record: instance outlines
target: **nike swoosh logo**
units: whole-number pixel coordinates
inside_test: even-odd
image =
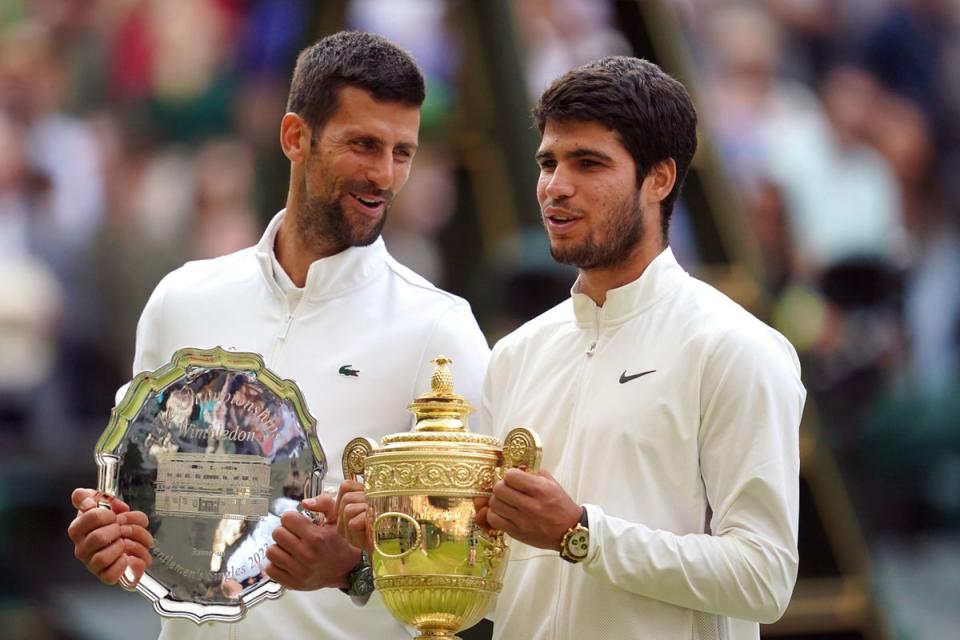
[[[620,385],[635,379],[655,372],[657,370],[651,370],[631,375],[627,375],[626,371],[624,370],[619,379]]]

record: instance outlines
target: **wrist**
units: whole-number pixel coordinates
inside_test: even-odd
[[[586,521],[587,515],[586,507],[577,506],[576,511],[572,511],[570,516],[566,521],[567,526],[562,530],[557,538],[554,547],[555,550],[562,550],[564,539],[571,530],[575,528],[578,524]]]
[[[369,595],[374,589],[373,574],[372,567],[369,561],[369,557],[366,552],[361,552],[359,561],[355,567],[345,576],[346,586],[341,588],[341,591],[353,597]]]
[[[562,559],[568,562],[576,564],[582,562],[587,558],[589,551],[589,544],[590,538],[588,512],[585,507],[581,507],[581,511],[580,516],[575,524],[566,532],[561,541],[559,554]]]

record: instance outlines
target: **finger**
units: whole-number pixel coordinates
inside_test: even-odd
[[[109,510],[103,509],[92,509],[78,515],[70,524],[67,531],[69,538],[76,544],[80,544],[84,540],[94,531],[110,525],[116,524],[117,516]],[[113,539],[104,541],[105,544]]]
[[[322,494],[315,497],[302,500],[300,505],[309,510],[318,513],[323,513],[327,522],[335,517],[336,511],[336,502],[332,496],[326,494]]]
[[[337,503],[339,504],[345,494],[355,492],[363,492],[364,488],[363,484],[356,480],[351,480],[347,479],[342,482],[338,488]]]
[[[531,502],[534,502],[530,496],[507,485],[503,481],[494,485],[493,494],[490,499],[490,506],[495,501],[506,504],[518,509],[525,510],[529,507]]]
[[[295,536],[302,539],[307,537],[311,531],[319,525],[295,511],[287,511],[280,516],[281,527]]]
[[[302,540],[284,527],[279,527],[273,531],[273,538],[277,546],[289,555],[300,560],[299,564],[302,564],[309,554],[309,550]]]
[[[149,564],[144,562],[141,558],[127,554],[127,567],[129,571],[123,575],[132,574],[132,586],[136,586],[142,578]]]
[[[273,563],[269,563],[264,569],[264,573],[269,577],[284,587],[293,590],[298,590],[302,589],[304,584],[300,578],[295,577],[287,571]]]
[[[488,530],[491,526],[488,521],[487,517],[489,510],[489,506],[485,505],[476,509],[475,518],[475,524],[483,529]]]
[[[95,554],[105,549],[116,542],[121,538],[119,525],[111,524],[106,526],[100,527],[94,530],[75,543],[75,556],[86,565]],[[98,568],[101,570],[107,567],[107,563]]]
[[[128,565],[127,559],[121,554],[115,562],[105,569],[99,572],[95,572],[95,574],[101,582],[112,585],[118,583]]]
[[[362,492],[350,492],[342,495],[338,503],[338,517],[337,521],[338,527],[338,532],[345,537],[347,536],[346,523],[352,518],[361,513],[365,513],[367,508],[366,495]]]
[[[366,514],[364,513],[351,519],[348,526],[350,535],[348,540],[353,546],[368,552],[372,550],[372,543],[367,532],[367,521]]]
[[[134,525],[128,525],[120,524],[120,534],[123,538],[128,539],[143,546],[148,549],[152,547],[154,542],[153,537],[148,530],[140,526]]]
[[[141,543],[127,538],[122,538],[124,545],[124,552],[127,556],[139,558],[145,565],[149,566],[152,562],[152,557],[150,554],[149,549],[150,548]]]
[[[88,570],[99,576],[102,572],[110,567],[119,559],[123,557],[124,547],[124,542],[118,538],[114,542],[92,554],[88,563],[86,563]]]
[[[306,575],[303,570],[303,565],[295,560],[291,555],[276,545],[267,547],[267,558],[270,562],[264,569],[264,573],[286,587],[295,588],[302,588]]]
[[[353,504],[347,506],[344,511],[341,522],[346,523],[344,527],[338,527],[338,532],[354,546],[361,548],[366,546],[365,540],[366,536],[367,520],[367,509],[365,504]]]
[[[351,504],[346,506],[344,510],[344,516],[346,520],[351,521],[356,518],[360,517],[366,520],[367,506],[364,502],[363,504]]]
[[[508,469],[504,475],[503,480],[503,484],[521,493],[529,495],[535,494],[542,489],[544,483],[549,481],[547,477],[515,469]]]
[[[105,494],[100,494],[106,497],[110,504],[111,510],[116,514],[121,514],[131,511],[130,507],[125,502],[114,496]]]
[[[524,510],[518,508],[494,496],[489,504],[487,517],[489,521],[491,514],[495,514],[501,517],[506,518],[516,523],[521,521],[524,514]]]
[[[487,520],[492,528],[505,532],[509,535],[516,537],[514,534],[519,530],[515,523],[511,520],[491,510],[487,516]]]
[[[117,516],[117,522],[121,525],[129,525],[138,526],[143,528],[147,528],[149,524],[149,518],[143,511],[128,511],[130,512],[120,513]]]

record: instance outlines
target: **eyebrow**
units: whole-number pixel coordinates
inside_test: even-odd
[[[600,158],[606,161],[613,161],[613,158],[607,154],[595,149],[587,148],[577,148],[563,154],[564,158],[569,159],[576,159],[586,157]],[[552,151],[546,150],[537,152],[535,156],[536,161],[555,159],[556,155]]]
[[[374,134],[362,132],[349,132],[345,135],[345,139],[350,141],[359,140],[368,140],[384,146],[385,142],[381,137]],[[395,144],[394,148],[406,150],[412,153],[418,149],[418,145],[416,142],[408,141],[402,141]]]

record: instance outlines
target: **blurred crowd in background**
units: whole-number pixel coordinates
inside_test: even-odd
[[[666,0],[662,3],[684,35],[704,137],[712,141],[763,260],[767,304],[757,311],[792,340],[800,354],[820,433],[839,462],[867,536],[960,531],[960,4],[951,0]],[[106,422],[116,388],[130,378],[136,321],[149,293],[164,274],[185,261],[220,255],[255,243],[268,219],[283,206],[288,172],[277,141],[289,78],[297,52],[318,37],[318,2],[283,0],[0,0],[0,464],[92,466],[92,446]],[[466,246],[478,239],[443,235],[464,208],[446,132],[462,113],[464,33],[450,15],[464,0],[356,0],[346,3],[346,26],[380,32],[409,49],[429,77],[421,144],[409,183],[392,210],[384,236],[396,257],[441,286],[450,286],[473,302],[491,341],[510,328],[495,307],[510,296],[490,296],[483,273],[453,274],[445,242]],[[573,66],[607,55],[632,53],[611,0],[519,0],[508,4],[529,105],[552,79]],[[504,243],[545,257],[531,182],[523,218]],[[66,506],[68,495],[24,495],[0,472],[0,511],[33,502]],[[559,301],[573,278],[568,269],[545,270]],[[10,522],[0,525],[0,545],[18,535]],[[681,251],[688,270],[697,273],[696,251]],[[487,260],[494,263],[502,246],[483,246]]]

